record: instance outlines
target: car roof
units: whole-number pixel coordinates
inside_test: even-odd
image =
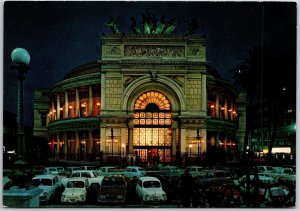
[[[71,181],[84,181],[84,182],[88,179],[85,177],[71,177],[73,178],[69,178],[68,181],[68,182]]]
[[[58,176],[51,174],[43,174],[41,175],[37,175],[32,179],[52,179]]]
[[[159,181],[160,183],[160,180],[158,178],[154,177],[140,177],[139,179],[144,182],[145,181]]]
[[[143,167],[137,166],[128,166],[125,168],[142,168],[143,170]]]
[[[177,169],[179,167],[168,165],[163,167],[164,168],[176,168]]]
[[[80,172],[95,172],[95,170],[77,170],[73,171],[73,173]]]

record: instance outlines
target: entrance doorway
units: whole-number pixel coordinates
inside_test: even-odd
[[[172,119],[171,106],[169,101],[165,95],[157,91],[149,91],[140,95],[135,102],[134,113],[133,147],[137,154],[138,158],[141,162],[155,163],[160,162],[171,162],[171,145],[172,135],[171,131]]]

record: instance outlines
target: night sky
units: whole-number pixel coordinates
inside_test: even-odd
[[[296,48],[296,2],[290,2],[230,2],[123,2],[67,2],[4,2],[4,40],[3,44],[4,70],[3,82],[4,94],[3,109],[13,112],[17,112],[17,72],[10,69],[11,61],[11,51],[18,46],[27,49],[31,56],[30,71],[26,74],[25,85],[24,101],[25,124],[30,126],[33,122],[33,91],[35,87],[46,88],[63,79],[65,73],[80,65],[100,59],[100,38],[102,33],[110,33],[103,23],[108,21],[110,16],[114,17],[119,25],[121,33],[130,33],[130,16],[134,16],[139,23],[141,19],[141,13],[147,10],[158,19],[162,16],[166,16],[166,21],[174,17],[178,18],[177,26],[174,33],[183,35],[186,31],[185,21],[196,17],[201,26],[198,32],[206,37],[207,43],[207,60],[209,64],[218,70],[222,77],[230,81],[232,77],[232,69],[241,62],[241,58],[245,56],[246,50],[256,45],[271,46],[274,54],[281,52],[293,52]]]

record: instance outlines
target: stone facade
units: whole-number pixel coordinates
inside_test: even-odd
[[[117,156],[123,157],[136,155],[144,162],[156,158],[164,162],[170,162],[175,161],[176,154],[184,154],[189,152],[191,156],[198,157],[207,151],[207,147],[223,145],[226,151],[229,147],[233,152],[237,149],[236,132],[236,93],[233,87],[216,74],[214,70],[208,70],[205,56],[206,46],[205,40],[199,36],[185,37],[173,35],[108,35],[101,38],[102,48],[101,61],[82,66],[70,72],[65,79],[55,84],[49,88],[48,109],[48,118],[47,122],[50,148],[55,156],[59,159],[86,159],[97,156],[102,151],[107,158]],[[38,122],[39,112],[35,112],[35,118]],[[39,125],[35,124],[35,130],[39,130]]]

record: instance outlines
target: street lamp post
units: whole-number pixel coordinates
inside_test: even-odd
[[[113,156],[113,143],[114,137],[113,132],[113,128],[111,128],[111,137],[110,135],[111,140],[112,154],[112,158]]]
[[[26,150],[25,146],[24,125],[24,107],[23,103],[24,99],[24,87],[23,82],[25,79],[25,73],[27,73],[30,68],[29,65],[30,60],[30,56],[28,52],[25,49],[21,48],[17,48],[13,50],[11,54],[11,58],[13,63],[11,67],[12,70],[17,70],[18,72],[18,94],[17,111],[18,131],[18,156],[19,160],[21,160],[25,158]]]

